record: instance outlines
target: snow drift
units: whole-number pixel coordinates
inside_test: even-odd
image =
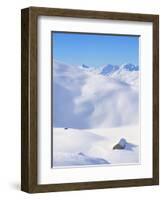
[[[79,129],[74,129],[54,128],[53,131],[54,136],[53,139],[53,167],[73,167],[90,166],[110,165],[135,164],[139,164],[139,145],[140,141],[139,128],[140,127],[134,126],[132,127],[126,127],[103,129],[93,129],[89,130]],[[119,150],[120,149],[114,149],[114,147],[120,140],[121,142],[124,137],[126,143],[124,148]]]

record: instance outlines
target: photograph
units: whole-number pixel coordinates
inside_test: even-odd
[[[52,145],[52,167],[76,167],[99,166],[107,165],[110,166],[117,165],[140,164],[140,114],[139,110],[140,106],[139,100],[140,88],[139,44],[139,36],[135,35],[116,35],[106,34],[84,33],[58,32],[52,31],[52,111]]]

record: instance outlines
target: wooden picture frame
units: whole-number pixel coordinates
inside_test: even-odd
[[[158,15],[130,13],[106,12],[98,11],[76,10],[53,8],[30,7],[28,8],[22,9],[21,14],[21,190],[30,193],[44,192],[65,191],[72,190],[95,189],[137,186],[159,185],[159,17]],[[37,72],[38,68],[37,63],[37,52],[38,48],[37,39],[37,20],[39,16],[55,16],[91,19],[116,20],[144,22],[151,22],[153,25],[153,151],[153,174],[152,178],[131,179],[125,180],[98,181],[55,184],[38,184],[37,180],[38,176],[37,147],[38,134],[37,129],[37,123],[38,113],[37,102],[38,98],[37,93],[38,86],[37,79]]]

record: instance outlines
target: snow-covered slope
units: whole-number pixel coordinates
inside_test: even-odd
[[[84,130],[57,128],[53,129],[54,138],[53,145],[53,167],[64,167],[88,165],[107,165],[138,164],[139,160],[139,146],[140,140],[139,129],[137,125],[132,127],[126,127],[106,129],[94,129]],[[120,150],[114,150],[113,148],[115,144],[117,144],[121,138],[125,138],[127,142],[125,148]]]
[[[137,124],[139,119],[138,117],[139,115],[139,92],[138,87],[135,87],[138,81],[138,70],[132,70],[130,67],[130,70],[122,66],[118,68],[111,73],[103,74],[95,69],[87,70],[89,68],[75,66],[71,66],[57,61],[55,61],[53,67],[54,67],[53,72],[53,86],[54,100],[53,111],[54,115],[53,120],[53,127],[83,128],[102,128],[115,127],[127,125]]]
[[[115,79],[126,83],[129,84],[134,87],[138,87],[139,85],[139,67],[132,64],[125,64],[120,66],[116,65],[110,65],[110,64],[105,66],[100,69],[100,73],[103,75],[111,77]]]
[[[139,72],[138,68],[131,65],[113,66],[109,65],[97,69],[85,65],[75,66],[67,65],[57,61],[54,62],[53,77],[53,110],[53,128],[54,139],[53,144],[53,167],[64,167],[88,165],[97,165],[134,164],[139,162],[139,147],[140,143],[139,126],[139,90],[138,86],[139,80]],[[123,149],[115,149],[119,141],[124,141],[126,142]]]

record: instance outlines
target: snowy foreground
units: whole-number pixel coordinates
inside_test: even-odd
[[[111,165],[134,164],[138,164],[140,160],[139,159],[139,155],[140,137],[139,133],[140,131],[138,126],[113,128],[103,129],[75,129],[53,128],[53,167],[77,167],[93,165],[95,166],[104,165]],[[123,143],[123,139],[126,143],[124,149],[113,149],[114,146],[119,143],[120,139]]]

